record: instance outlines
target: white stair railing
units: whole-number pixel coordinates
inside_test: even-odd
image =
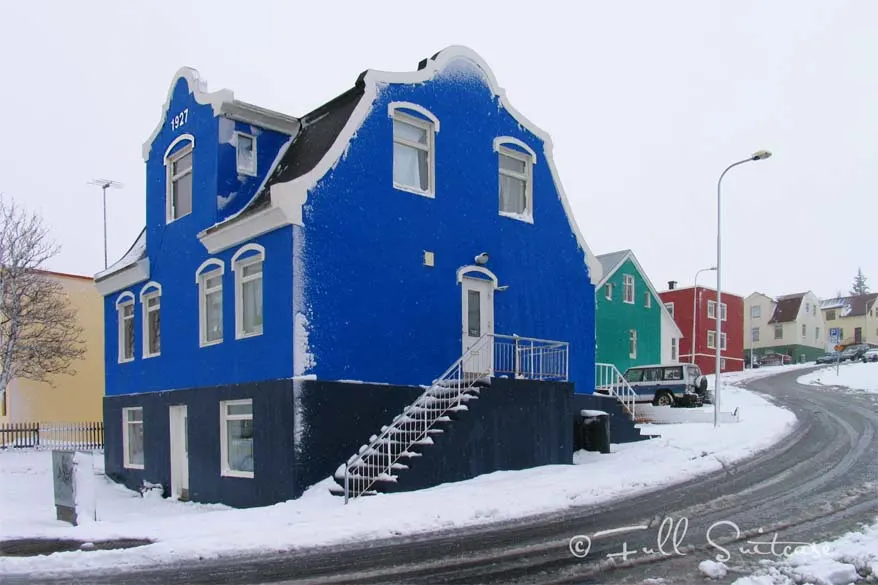
[[[367,443],[335,472],[338,479],[342,468],[345,503],[372,490],[377,482],[395,482],[398,472],[408,468],[401,460],[419,456],[411,447],[432,444],[432,435],[441,434],[443,430],[435,428],[437,423],[450,421],[449,414],[467,409],[465,402],[477,398],[476,385],[489,382],[490,377],[507,376],[522,379],[568,381],[568,343],[514,336],[487,334],[480,338],[422,394],[377,435],[373,435]]]
[[[613,364],[601,363],[595,363],[595,391],[599,393],[606,394],[616,397],[622,405],[625,410],[627,410],[632,420],[636,419],[635,407],[636,407],[637,394],[627,381]]]

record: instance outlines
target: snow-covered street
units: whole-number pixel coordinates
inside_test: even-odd
[[[94,478],[97,522],[87,519],[76,528],[54,520],[49,452],[9,452],[0,454],[0,496],[6,504],[0,510],[0,541],[21,537],[71,538],[86,541],[120,538],[147,538],[155,544],[124,550],[60,552],[44,557],[0,557],[0,573],[36,573],[85,569],[134,567],[176,561],[335,544],[481,524],[605,502],[706,474],[772,445],[789,433],[796,416],[754,393],[731,385],[724,387],[723,410],[741,409],[741,422],[714,429],[711,424],[644,425],[644,433],[661,434],[661,439],[614,446],[611,455],[578,452],[573,466],[558,465],[519,471],[498,472],[459,483],[442,485],[425,491],[368,497],[345,506],[342,499],[328,494],[329,479],[312,487],[302,498],[263,508],[239,510],[219,506],[177,502],[131,492],[99,475]],[[797,366],[767,368],[724,375],[725,384],[740,383]],[[403,510],[422,509],[420,515],[403,514]]]

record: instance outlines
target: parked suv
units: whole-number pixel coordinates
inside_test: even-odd
[[[862,355],[861,359],[864,363],[869,362],[878,362],[878,349],[874,348],[871,348],[866,351]]]
[[[696,364],[662,364],[660,365],[638,366],[627,369],[623,376],[636,393],[638,403],[651,403],[658,406],[699,406],[706,402],[711,402],[707,387],[707,380]]]

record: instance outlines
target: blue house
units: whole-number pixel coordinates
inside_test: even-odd
[[[594,288],[602,271],[577,227],[553,163],[551,139],[512,107],[485,62],[468,48],[450,46],[406,73],[363,72],[351,89],[299,119],[238,101],[228,89],[209,93],[194,70],[183,67],[173,79],[156,128],[142,148],[146,169],[146,227],[123,258],[94,278],[105,299],[106,346],[105,451],[107,473],[134,488],[146,481],[163,485],[166,495],[238,506],[263,505],[299,496],[306,488],[334,474],[341,490],[351,496],[431,485],[492,471],[571,461],[571,396],[594,391]]]

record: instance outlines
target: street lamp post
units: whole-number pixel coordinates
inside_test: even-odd
[[[717,183],[717,257],[716,261],[717,275],[717,302],[715,315],[716,323],[715,354],[714,424],[715,428],[719,425],[719,421],[721,386],[721,367],[722,329],[721,274],[721,216],[721,188],[722,180],[728,171],[735,167],[748,162],[768,159],[773,154],[765,150],[759,150],[749,157],[731,164],[721,174]]]
[[[106,200],[106,193],[108,188],[121,188],[123,184],[109,179],[96,179],[89,182],[89,184],[101,187],[103,192],[103,226],[104,248],[104,258],[105,264],[104,268],[106,269],[108,265],[107,248],[107,223]]]
[[[697,279],[699,274],[706,271],[717,271],[716,265],[711,267],[698,270],[695,275],[694,282],[693,305],[692,332],[690,354],[691,352],[691,363],[695,364],[696,333],[696,321],[697,317],[698,295]]]

